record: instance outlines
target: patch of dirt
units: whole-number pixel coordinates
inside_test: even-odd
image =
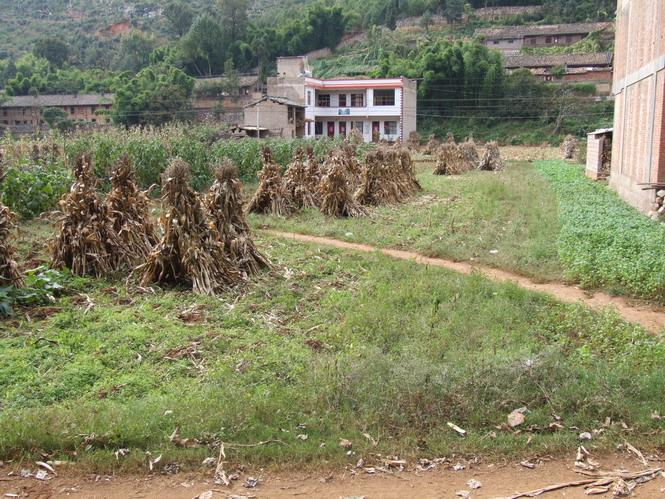
[[[632,305],[626,300],[620,297],[614,297],[598,291],[592,295],[577,287],[559,283],[539,283],[520,275],[486,266],[464,262],[459,262],[438,258],[426,257],[414,252],[392,249],[378,248],[364,244],[351,243],[335,239],[269,230],[265,230],[268,234],[283,238],[360,252],[378,252],[397,259],[410,260],[420,264],[443,268],[467,275],[476,272],[495,282],[511,282],[527,290],[546,293],[563,302],[570,303],[580,302],[593,309],[598,310],[608,306],[613,306],[626,321],[640,324],[646,329],[654,333],[659,332],[665,328],[665,313],[647,306],[638,306]]]
[[[545,146],[504,146],[500,147],[500,152],[501,156],[504,161],[527,161],[550,160],[558,160],[563,159],[559,148],[543,145]]]
[[[517,463],[499,465],[491,464],[469,465],[459,471],[439,467],[429,471],[379,472],[371,474],[357,472],[352,466],[337,472],[314,471],[309,473],[276,473],[257,470],[250,475],[259,478],[259,485],[250,489],[244,487],[242,478],[228,488],[213,483],[212,473],[179,473],[172,475],[114,476],[78,475],[73,472],[63,473],[47,481],[39,481],[33,478],[0,477],[0,493],[5,497],[22,497],[37,498],[68,497],[118,499],[135,498],[186,499],[201,497],[216,499],[235,497],[247,497],[284,499],[303,498],[331,499],[362,497],[367,499],[440,498],[455,498],[458,491],[467,491],[473,499],[505,497],[560,483],[583,480],[585,476],[575,473],[572,461],[544,461],[531,470]],[[641,498],[661,497],[665,479],[661,476],[641,485],[634,490],[632,497]],[[602,460],[608,469],[640,470],[644,468],[632,459],[617,456]],[[545,493],[544,498],[587,498],[583,485]],[[611,491],[600,497],[612,497]],[[470,484],[481,487],[472,490]]]

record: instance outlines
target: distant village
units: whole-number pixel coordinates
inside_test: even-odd
[[[368,141],[377,138],[392,141],[398,139],[405,140],[416,127],[416,82],[405,78],[369,79],[358,76],[328,80],[314,78],[309,64],[311,59],[324,54],[309,54],[302,56],[278,58],[276,74],[263,83],[258,75],[242,75],[237,79],[238,91],[231,95],[210,95],[205,89],[226,84],[228,79],[221,77],[197,79],[191,104],[192,114],[197,120],[224,123],[239,137],[300,137],[311,138],[347,135],[355,129]],[[501,51],[505,58],[505,68],[509,72],[525,68],[544,82],[583,82],[595,85],[597,94],[603,96],[611,95],[613,72],[613,57],[611,52],[576,54],[558,54],[537,55],[523,52],[525,48],[565,47],[580,41],[593,32],[613,38],[613,23],[579,23],[555,25],[511,26],[478,29],[475,34],[488,48]],[[59,108],[71,119],[86,127],[110,126],[109,112],[113,103],[113,94],[88,94],[83,95],[46,95],[11,97],[1,104],[0,124],[15,134],[32,133],[47,126],[42,115],[45,108]],[[496,15],[495,9],[488,9],[484,16]]]

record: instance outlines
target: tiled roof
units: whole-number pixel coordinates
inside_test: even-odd
[[[565,35],[585,34],[610,28],[613,24],[609,22],[600,22],[596,23],[585,23],[545,25],[508,26],[497,28],[480,28],[475,31],[475,36],[481,36],[487,39],[493,40],[522,38],[526,36]]]
[[[265,96],[260,99],[245,106],[244,108],[251,107],[267,100],[283,105],[305,108],[306,107],[302,104],[286,98],[273,96]]]
[[[77,95],[51,95],[29,96],[18,96],[10,97],[4,103],[0,104],[0,107],[47,107],[86,106],[112,104],[113,100],[114,94],[79,94]]]
[[[505,67],[510,69],[515,68],[549,67],[560,66],[611,66],[613,56],[611,52],[600,52],[602,53],[578,54],[562,54],[540,55],[522,55],[506,56],[506,60]]]

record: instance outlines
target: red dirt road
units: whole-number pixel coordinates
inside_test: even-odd
[[[525,492],[553,484],[584,479],[585,477],[573,471],[573,463],[569,460],[545,462],[531,470],[517,464],[497,465],[480,464],[464,470],[438,469],[422,472],[397,472],[391,476],[381,473],[375,475],[361,474],[354,476],[348,471],[328,473],[318,472],[307,474],[274,473],[257,471],[252,474],[261,480],[257,488],[247,489],[236,481],[229,489],[212,483],[212,470],[205,473],[184,473],[166,476],[159,475],[106,477],[63,475],[44,482],[33,479],[17,479],[13,481],[0,481],[0,491],[4,497],[55,498],[68,497],[98,499],[154,498],[167,499],[192,499],[207,491],[212,491],[212,499],[219,499],[238,496],[281,499],[308,498],[333,499],[359,497],[368,499],[437,498],[455,498],[458,491],[470,491],[472,499],[506,497],[519,492]],[[665,479],[661,476],[649,482],[638,486],[631,497],[640,498],[664,498]],[[606,458],[601,460],[610,469],[641,470],[642,466],[628,456]],[[583,486],[545,493],[543,498],[586,498]],[[471,491],[467,483],[471,478],[481,483],[480,489]],[[600,497],[613,497],[610,492]],[[6,480],[6,473],[1,473],[2,480]],[[655,467],[663,463],[650,463]]]
[[[468,275],[475,271],[494,282],[512,282],[527,290],[546,293],[563,302],[570,303],[580,302],[593,309],[597,310],[609,306],[615,307],[618,312],[626,321],[640,324],[646,329],[654,333],[662,331],[665,327],[665,312],[645,306],[635,306],[628,303],[625,299],[618,297],[613,297],[601,292],[596,292],[591,295],[577,287],[559,283],[538,283],[526,277],[509,272],[481,265],[423,256],[414,252],[374,247],[370,245],[351,243],[335,239],[269,230],[264,230],[265,233],[282,238],[348,250],[364,252],[377,252],[398,259],[415,261],[420,264],[443,268]]]

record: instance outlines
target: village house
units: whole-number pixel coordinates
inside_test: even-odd
[[[0,125],[6,128],[13,133],[32,133],[45,125],[42,115],[44,110],[48,108],[57,108],[66,112],[69,120],[91,124],[105,124],[110,122],[110,116],[104,113],[111,109],[113,101],[113,94],[83,94],[79,95],[57,95],[23,96],[10,97],[0,105]]]
[[[382,140],[393,141],[407,139],[410,133],[416,131],[416,96],[417,86],[415,81],[401,77],[386,79],[346,79],[324,80],[313,78],[305,78],[306,107],[305,114],[306,126],[305,137],[312,138],[346,136],[356,129],[367,143],[377,137]]]
[[[240,128],[252,137],[273,137],[292,138],[303,137],[305,132],[305,105],[283,97],[265,96],[258,100],[244,107],[243,124]]]
[[[313,78],[306,57],[277,58],[277,76],[268,79],[268,96],[280,97],[305,106],[303,137],[310,138],[348,136],[352,130],[357,130],[368,143],[378,135],[379,139],[391,141],[407,139],[410,133],[416,130],[417,101],[416,96],[416,82],[405,78],[375,79],[362,78],[325,80]]]
[[[619,0],[617,13],[613,91],[615,103],[612,157],[610,175],[610,185],[614,187],[622,198],[640,210],[647,212],[654,210],[654,204],[658,193],[665,189],[665,30],[665,2],[650,0]]]
[[[575,54],[521,55],[506,55],[505,60],[505,67],[510,72],[523,68],[527,69],[541,80],[548,82],[560,81],[567,82],[582,82],[596,84],[597,93],[609,95],[611,89],[613,73],[612,67],[613,57],[611,51],[601,53]]]
[[[512,26],[493,28],[480,28],[475,31],[475,36],[483,40],[484,45],[489,48],[501,51],[506,55],[517,55],[524,48],[535,48],[565,46],[578,42],[595,32],[609,32],[614,24],[607,22],[599,22],[597,23],[584,23],[549,25]]]

